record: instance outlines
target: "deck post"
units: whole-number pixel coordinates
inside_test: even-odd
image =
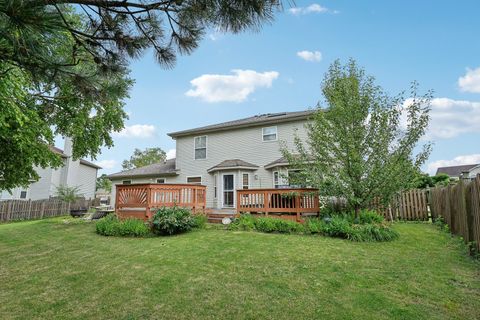
[[[268,217],[270,206],[270,198],[268,197],[268,193],[266,190],[264,193],[264,204],[265,216]]]
[[[297,222],[300,222],[300,209],[301,211],[300,204],[300,199],[301,193],[299,193],[299,194],[295,196],[295,202],[296,214],[296,218]]]
[[[197,189],[196,187],[191,191],[193,191],[192,198],[193,205],[192,206],[192,211],[195,215],[196,212],[196,208],[197,194]]]

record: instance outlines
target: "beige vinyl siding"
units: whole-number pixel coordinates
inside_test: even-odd
[[[78,193],[87,199],[95,198],[96,181],[97,175],[97,169],[86,165],[80,164],[78,167],[76,180],[75,181],[78,187]]]
[[[234,159],[240,159],[259,166],[256,171],[244,170],[234,170],[230,172],[235,174],[235,188],[242,188],[241,172],[250,173],[250,188],[273,188],[272,170],[263,169],[265,165],[282,157],[280,150],[281,142],[285,142],[288,148],[293,148],[294,135],[296,131],[302,140],[306,140],[305,120],[286,123],[237,129],[212,133],[207,134],[207,159],[194,160],[194,139],[195,135],[177,138],[176,145],[176,169],[180,170],[177,182],[185,183],[188,176],[202,176],[202,184],[207,185],[207,207],[219,207],[221,203],[221,173],[227,173],[221,170],[217,175],[218,197],[214,202],[214,174],[207,173],[208,169],[225,160]],[[264,142],[262,138],[262,127],[277,126],[277,140]]]

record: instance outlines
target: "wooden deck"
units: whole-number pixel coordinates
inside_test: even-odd
[[[171,207],[176,206],[190,209],[194,213],[205,213],[206,203],[206,186],[201,185],[183,184],[131,184],[129,185],[116,185],[116,192],[115,208],[117,215],[121,218],[125,218],[132,217],[147,220],[152,217],[156,209],[164,207]]]
[[[246,213],[257,214],[301,222],[305,216],[317,216],[319,212],[319,202],[318,189],[308,188],[290,188],[288,189],[249,189],[237,190],[237,214]]]

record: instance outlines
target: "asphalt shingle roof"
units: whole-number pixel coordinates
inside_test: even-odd
[[[241,119],[220,123],[197,128],[174,132],[167,134],[172,138],[194,134],[203,133],[226,130],[228,129],[246,127],[265,124],[278,123],[292,121],[296,120],[305,119],[311,116],[316,110],[305,110],[306,111],[272,113],[263,114]]]
[[[475,167],[479,165],[480,164],[472,164],[468,165],[451,166],[447,167],[439,167],[437,170],[436,174],[438,174],[443,173],[448,175],[451,177],[458,177],[462,174],[460,173],[466,172]]]
[[[253,169],[258,168],[258,166],[242,160],[238,159],[233,159],[229,160],[225,160],[211,168],[206,171],[210,172],[227,168],[235,168],[239,167],[244,168],[249,168]]]
[[[176,167],[176,159],[169,159],[164,162],[158,163],[119,172],[108,175],[107,178],[113,179],[114,178],[141,177],[139,176],[160,176],[175,175],[177,174]]]

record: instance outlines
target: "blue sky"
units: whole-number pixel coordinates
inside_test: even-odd
[[[431,125],[428,138],[435,143],[431,156],[424,169],[433,172],[436,166],[466,163],[480,163],[480,44],[478,40],[480,1],[297,1],[296,8],[286,7],[284,12],[278,12],[275,21],[258,32],[250,32],[234,35],[209,32],[197,50],[189,56],[179,57],[176,67],[171,70],[163,70],[148,53],[139,60],[132,62],[132,76],[136,82],[126,103],[126,110],[130,115],[125,132],[115,136],[115,147],[103,151],[96,161],[105,168],[101,173],[119,172],[122,160],[129,158],[135,148],[160,147],[167,151],[174,149],[175,144],[166,133],[263,113],[302,110],[316,105],[321,99],[320,84],[330,63],[338,58],[345,62],[350,56],[366,69],[388,93],[394,95],[409,88],[411,81],[418,80],[422,92],[433,88],[434,96]]]

